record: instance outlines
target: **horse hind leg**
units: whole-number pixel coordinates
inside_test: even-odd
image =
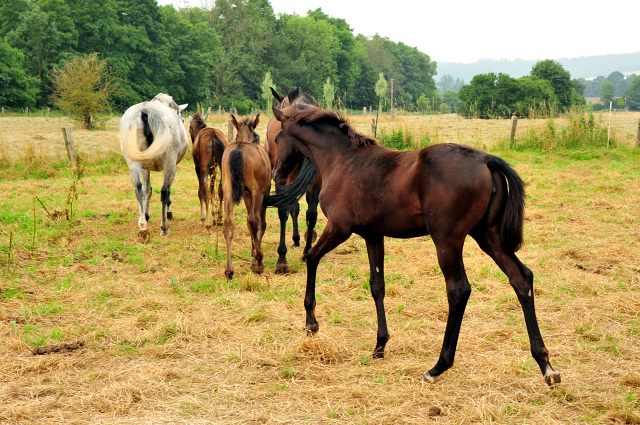
[[[477,241],[481,249],[490,256],[507,276],[517,296],[522,308],[529,337],[532,356],[538,364],[547,384],[552,386],[561,382],[560,374],[554,370],[549,361],[549,352],[544,343],[540,331],[535,311],[533,285],[533,272],[521,262],[514,253],[506,252],[502,244],[499,232],[499,225],[481,232],[472,232],[471,236]]]
[[[263,253],[260,242],[261,236],[260,209],[262,208],[261,203],[257,203],[257,199],[253,199],[253,194],[245,191],[244,199],[247,210],[247,225],[250,233],[252,244],[252,259],[250,267],[251,271],[257,274],[262,274],[264,270],[263,257]]]
[[[449,310],[446,328],[440,356],[435,366],[421,376],[423,381],[435,382],[436,378],[453,365],[461,325],[467,303],[471,293],[471,288],[464,267],[462,253],[464,238],[457,240],[448,237],[438,238],[434,237],[434,241],[437,251],[439,265],[445,278]]]
[[[138,224],[139,228],[138,239],[142,244],[149,242],[150,238],[148,227],[148,199],[145,188],[145,184],[142,180],[144,176],[144,171],[137,167],[130,170],[130,178],[134,186],[136,197],[139,203],[139,219]]]
[[[293,233],[292,238],[294,247],[300,247],[300,236],[298,226],[298,218],[300,210],[300,206],[298,201],[295,201],[290,208],[290,213],[292,220]]]
[[[225,209],[225,216],[224,220],[223,233],[225,238],[227,250],[227,259],[225,271],[225,276],[230,280],[234,277],[234,269],[232,261],[232,242],[234,234],[234,230],[235,224],[233,218],[233,213],[234,205],[231,196],[228,196],[228,201],[224,203]],[[230,195],[230,191],[227,193]]]

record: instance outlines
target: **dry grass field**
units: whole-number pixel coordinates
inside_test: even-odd
[[[562,384],[549,389],[531,356],[522,312],[504,274],[469,238],[463,256],[473,292],[463,320],[455,365],[434,384],[421,384],[419,377],[437,362],[446,323],[447,299],[433,244],[428,237],[386,241],[386,309],[391,337],[383,360],[370,359],[376,336],[375,307],[368,288],[368,264],[365,242],[355,235],[325,257],[318,268],[317,310],[320,332],[311,338],[305,334],[303,299],[306,274],[300,248],[289,249],[290,275],[274,275],[279,219],[270,209],[264,243],[266,271],[262,277],[249,273],[250,246],[243,205],[237,207],[234,247],[235,280],[224,279],[225,248],[221,228],[207,233],[200,224],[196,179],[189,153],[179,166],[172,194],[174,217],[169,238],[159,237],[161,173],[152,174],[151,242],[144,246],[137,242],[138,204],[118,147],[115,117],[103,131],[73,130],[76,143],[87,164],[72,219],[51,219],[34,197],[38,197],[52,215],[64,209],[73,175],[65,163],[60,128],[70,124],[61,118],[0,118],[0,423],[192,424],[209,423],[332,423],[640,424],[640,150],[626,147],[634,142],[640,113],[615,113],[612,128],[617,147],[610,149],[511,151],[498,148],[509,134],[510,122],[466,120],[452,116],[400,116],[396,121],[380,120],[381,129],[405,128],[434,142],[461,142],[489,150],[510,162],[527,183],[525,244],[518,257],[534,271],[537,315],[553,364],[562,376]],[[520,120],[518,131],[533,131],[546,125],[545,120]],[[363,133],[369,132],[369,117],[351,120]],[[218,119],[211,122],[226,132],[226,120]],[[320,214],[318,227],[321,231],[327,220]],[[263,138],[266,126],[264,120],[257,129]],[[62,352],[33,354],[58,347]]]

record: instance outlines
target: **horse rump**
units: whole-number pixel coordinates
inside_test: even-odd
[[[140,119],[142,122],[142,131],[147,145],[146,149],[142,150],[138,138],[139,123],[136,119],[130,125],[126,135],[122,139],[123,153],[130,159],[139,162],[143,162],[155,159],[159,157],[171,146],[172,136],[169,126],[164,121],[162,114],[153,107],[146,107],[141,109],[140,114]]]

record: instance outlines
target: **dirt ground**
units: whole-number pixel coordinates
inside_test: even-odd
[[[509,161],[527,183],[525,243],[518,257],[534,271],[537,315],[553,366],[562,374],[562,385],[549,389],[531,356],[522,312],[505,276],[470,238],[465,246],[464,261],[473,290],[462,325],[455,365],[434,384],[422,384],[418,378],[438,360],[448,309],[444,284],[430,237],[385,240],[386,308],[391,337],[384,360],[371,359],[376,336],[375,307],[368,288],[368,266],[365,242],[355,235],[324,258],[318,270],[317,311],[321,331],[313,338],[305,334],[303,300],[306,274],[300,248],[291,248],[290,223],[287,237],[292,274],[274,275],[279,220],[270,209],[264,243],[266,270],[261,277],[249,272],[250,246],[243,204],[236,208],[234,248],[235,280],[224,279],[225,247],[221,228],[208,232],[200,226],[197,183],[189,153],[179,166],[172,193],[174,217],[169,238],[159,236],[161,174],[152,174],[151,241],[146,246],[137,242],[138,205],[123,160],[109,168],[89,167],[81,183],[74,218],[53,220],[48,214],[64,209],[71,181],[69,170],[61,170],[52,178],[25,177],[0,181],[0,423],[128,424],[199,423],[481,423],[494,424],[605,423],[640,424],[640,155],[637,150],[618,148],[575,152],[531,152],[491,151]],[[510,122],[461,120],[454,116],[401,118],[388,126],[405,125],[445,141],[464,141],[477,146],[496,146],[496,138],[508,136]],[[65,120],[52,122],[42,118],[0,118],[2,143],[41,142],[43,153]],[[109,130],[88,132],[73,129],[81,153],[99,146],[117,150],[116,119]],[[618,137],[632,143],[640,114],[614,115]],[[352,119],[362,132],[368,131],[369,117]],[[226,132],[226,121],[211,121]],[[38,129],[51,127],[51,139]],[[33,196],[38,196],[50,213],[45,212]],[[318,230],[327,223],[321,213]],[[302,203],[301,228],[306,229]],[[257,130],[264,137],[264,120]]]

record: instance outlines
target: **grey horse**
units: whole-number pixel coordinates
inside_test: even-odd
[[[180,114],[188,105],[177,105],[171,96],[160,93],[148,102],[143,102],[130,107],[123,115],[119,126],[121,148],[130,171],[130,178],[135,188],[136,196],[139,202],[139,232],[138,237],[141,243],[147,243],[150,238],[148,229],[149,211],[149,203],[152,192],[150,181],[150,171],[159,171],[164,170],[164,180],[161,192],[162,211],[161,236],[169,236],[168,219],[172,219],[170,194],[171,186],[175,177],[176,167],[185,155],[188,144],[188,137]]]

